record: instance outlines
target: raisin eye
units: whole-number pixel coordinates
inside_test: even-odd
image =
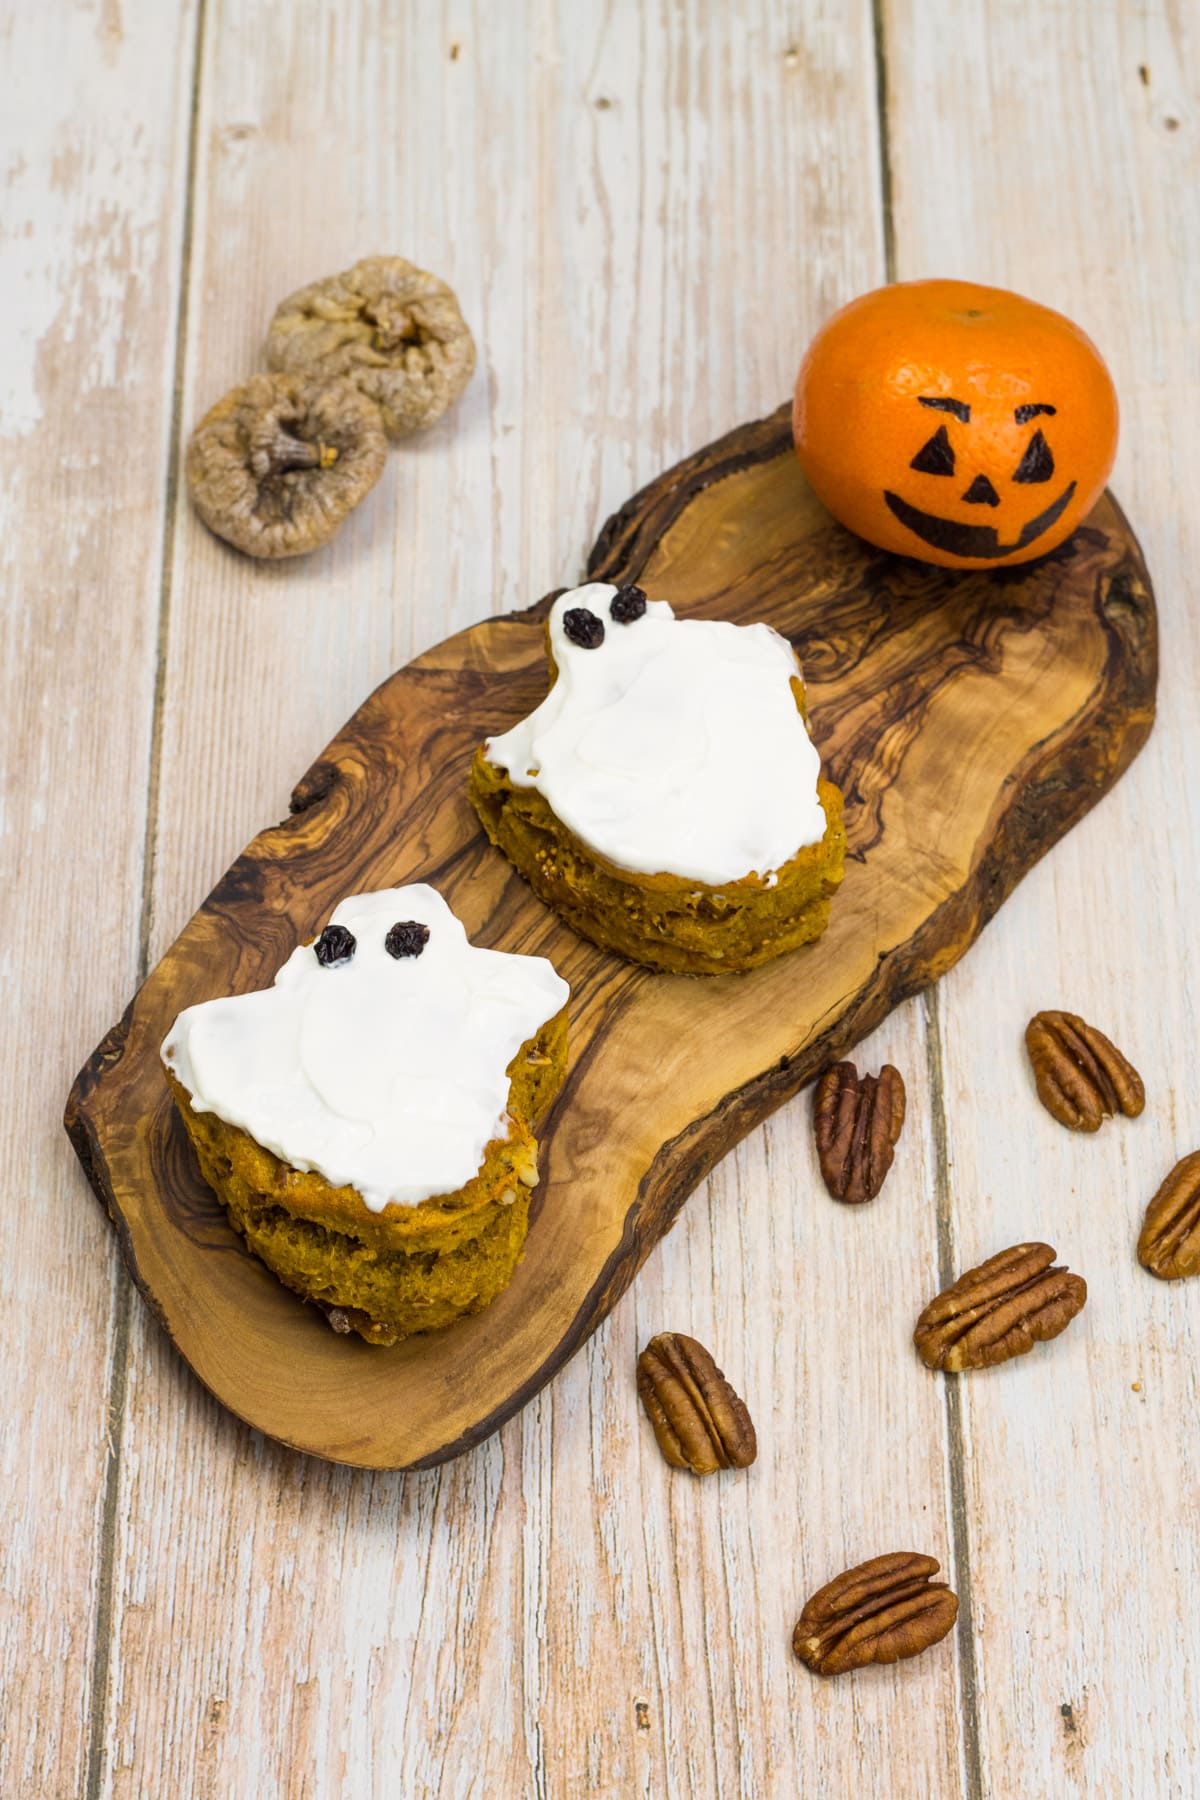
[[[1052,454],[1042,432],[1038,429],[1029,443],[1018,467],[1013,476],[1014,483],[1040,483],[1049,480],[1053,476],[1055,466]]]
[[[634,583],[620,586],[610,602],[610,615],[614,621],[624,624],[633,623],[645,614],[647,602],[645,592]]]
[[[950,476],[955,472],[955,457],[945,426],[941,426],[919,451],[910,464],[913,470],[934,475]]]
[[[587,608],[568,609],[563,616],[563,627],[566,637],[572,642],[583,648],[596,648],[603,642],[605,633],[603,622]]]
[[[430,931],[427,925],[418,921],[411,920],[392,924],[385,937],[385,949],[392,958],[397,959],[420,956],[429,938]]]
[[[353,958],[356,948],[356,938],[345,926],[331,924],[324,929],[314,945],[314,951],[318,961],[323,967],[331,967]]]

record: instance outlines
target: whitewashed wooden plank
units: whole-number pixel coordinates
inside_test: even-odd
[[[1200,259],[1195,101],[1200,65],[1200,19],[1168,4],[998,8],[891,0],[887,12],[898,275],[949,274],[1007,284],[1068,311],[1092,333],[1114,368],[1124,419],[1114,486],[1141,536],[1159,596],[1164,651],[1159,720],[1149,746],[1124,782],[1025,883],[969,958],[939,989],[938,1015],[945,1052],[955,1271],[1021,1238],[1042,1237],[1089,1280],[1089,1305],[1067,1336],[1018,1365],[968,1378],[961,1387],[967,1434],[965,1472],[980,1674],[982,1793],[1193,1794],[1200,1757],[1200,1695],[1189,1603],[1200,1573],[1195,1535],[1185,1524],[1200,1490],[1200,1448],[1194,1428],[1200,1296],[1195,1284],[1159,1285],[1137,1267],[1133,1252],[1143,1205],[1177,1156],[1200,1145],[1200,1101],[1191,1075],[1196,1039],[1193,888],[1200,863],[1200,814],[1191,780],[1200,661],[1195,570],[1200,552],[1191,487],[1200,447],[1200,355],[1195,300]],[[1143,1069],[1150,1098],[1142,1120],[1109,1124],[1093,1142],[1068,1135],[1038,1108],[1020,1037],[1032,1011],[1065,1004],[1109,1031]]]
[[[594,1352],[612,1367],[606,1411],[592,1431],[602,1442],[623,1431],[637,1439],[619,1490],[626,1527],[637,1531],[633,1563],[634,1639],[646,1632],[642,1611],[648,1597],[650,1636],[640,1651],[653,1728],[661,1737],[662,1766],[647,1791],[693,1795],[835,1791],[851,1777],[864,1792],[959,1793],[959,1675],[953,1642],[917,1663],[822,1683],[792,1658],[791,1632],[805,1598],[841,1569],[889,1548],[916,1547],[939,1557],[954,1582],[946,1487],[946,1418],[941,1396],[903,1380],[908,1290],[936,1260],[936,1220],[931,1206],[933,1146],[924,1129],[923,1036],[918,1012],[908,1007],[861,1046],[861,1067],[892,1060],[907,1076],[914,1117],[881,1200],[859,1211],[838,1206],[825,1195],[811,1148],[810,1096],[802,1096],[726,1159],[651,1261]],[[760,1460],[748,1474],[698,1483],[664,1468],[646,1422],[630,1418],[629,1382],[637,1349],[661,1328],[690,1330],[710,1347],[752,1407],[760,1435]],[[564,1531],[554,1538],[557,1555],[572,1566],[580,1561],[577,1537]],[[555,1702],[566,1718],[576,1695],[550,1687]],[[579,1455],[568,1438],[559,1459],[573,1466]]]
[[[108,1396],[123,1367],[126,1294],[111,1235],[61,1131],[61,1107],[76,1068],[121,1010],[138,973],[143,849],[183,204],[194,9],[129,0],[127,4],[0,8],[0,66],[5,70],[0,139],[0,757],[3,774],[0,934],[7,1026],[0,1039],[1,1143],[9,1199],[0,1294],[0,1358],[8,1401],[0,1451],[3,1514],[0,1592],[0,1793],[17,1796],[82,1794],[87,1780],[92,1672],[105,1653],[105,1498],[112,1443]]]
[[[803,1101],[724,1165],[644,1271],[635,1294],[552,1387],[494,1440],[442,1471],[407,1478],[354,1474],[309,1464],[246,1433],[197,1390],[139,1309],[130,1381],[108,1726],[111,1791],[509,1794],[767,1792],[860,1772],[865,1791],[903,1775],[912,1793],[959,1791],[955,1646],[914,1667],[821,1687],[790,1658],[790,1627],[807,1593],[850,1560],[907,1542],[947,1555],[944,1397],[896,1379],[875,1335],[904,1336],[899,1292],[936,1267],[930,1141],[917,1123],[877,1213],[850,1216],[816,1189]],[[269,571],[236,560],[179,509],[161,764],[153,941],[157,951],[366,690],[400,659],[459,625],[574,576],[604,514],[671,459],[784,397],[808,332],[832,306],[883,273],[870,8],[636,4],[394,8],[376,4],[244,9],[209,0],[185,411],[189,420],[249,367],[274,300],[300,281],[378,247],[407,252],[452,279],[481,341],[481,372],[454,417],[393,458],[382,485],[333,547],[308,563]],[[700,1485],[664,1469],[636,1406],[632,1362],[651,1330],[692,1325],[751,1396],[765,1449],[751,1475]],[[867,1054],[892,1053],[918,1090],[923,1079],[920,1021],[901,1014]],[[888,1226],[889,1256],[873,1247],[876,1217]]]

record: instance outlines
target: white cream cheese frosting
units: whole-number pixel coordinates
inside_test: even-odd
[[[648,602],[642,616],[623,624],[609,612],[617,587],[592,582],[557,598],[550,613],[550,642],[559,674],[545,701],[512,729],[487,741],[485,753],[518,786],[537,788],[561,822],[591,849],[623,869],[648,874],[661,872],[714,885],[753,875],[767,879],[804,847],[822,840],[827,822],[816,790],[820,763],[789,683],[800,673],[789,642],[767,625],[677,618],[668,602]],[[603,641],[592,649],[572,640],[563,624],[568,611],[584,608],[603,624]]]
[[[440,894],[428,885],[414,884],[344,899],[332,914],[331,925],[347,928],[356,942],[350,958],[324,967],[311,944],[295,949],[267,990],[204,1001],[181,1012],[161,1049],[164,1062],[188,1092],[196,1112],[212,1112],[299,1170],[320,1172],[333,1186],[351,1185],[375,1213],[394,1201],[408,1206],[459,1189],[479,1172],[489,1140],[507,1137],[508,1065],[521,1046],[566,1004],[569,988],[546,959],[476,948]],[[428,939],[417,955],[392,956],[384,945],[391,926],[411,920],[428,927]]]

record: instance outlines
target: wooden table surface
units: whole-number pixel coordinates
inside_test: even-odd
[[[2,0],[0,26],[0,557],[4,594],[4,1169],[0,1795],[11,1796],[893,1796],[1178,1796],[1200,1794],[1199,1283],[1158,1284],[1133,1259],[1143,1205],[1174,1159],[1200,1145],[1197,984],[1200,381],[1200,12],[1172,0],[528,0],[490,7],[465,0]],[[421,1475],[369,1475],[304,1459],[236,1423],[190,1376],[135,1293],[58,1122],[73,1072],[222,870],[371,687],[420,648],[574,578],[605,514],[670,461],[785,398],[807,337],[840,302],[885,280],[933,273],[1009,284],[1074,315],[1103,347],[1123,401],[1115,489],[1140,535],[1159,594],[1164,655],[1158,728],[1126,780],[1025,882],[963,963],[862,1047],[866,1067],[891,1059],[907,1077],[910,1119],[885,1196],[857,1212],[824,1197],[801,1095],[717,1168],[601,1331],[531,1406],[470,1455]],[[180,444],[203,409],[252,368],[275,300],[372,250],[400,251],[452,280],[481,345],[478,374],[453,415],[394,454],[381,484],[329,550],[290,566],[253,566],[206,535],[180,489]],[[914,1302],[1001,1245],[1044,1235],[1090,1283],[1089,1306],[1065,1338],[1017,1364],[957,1383],[926,1373],[910,1349]],[[821,1684],[791,1657],[790,1631],[805,1596],[848,1563],[900,1546],[937,1555],[963,1602],[955,1636],[922,1659]],[[701,1482],[665,1468],[634,1398],[635,1353],[664,1327],[700,1336],[751,1403],[762,1450],[753,1470]],[[1102,1024],[1144,1072],[1147,1112],[1082,1140],[1037,1107],[1020,1042],[1030,1012],[1061,1004]]]

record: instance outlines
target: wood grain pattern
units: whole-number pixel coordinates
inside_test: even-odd
[[[1196,117],[1200,48],[1195,9],[1121,4],[1029,12],[1020,43],[988,5],[908,4],[889,5],[888,34],[898,53],[892,119],[899,276],[941,271],[1016,286],[1077,316],[1110,360],[1123,411],[1116,482],[1138,521],[1160,596],[1164,662],[1159,723],[1130,780],[1024,886],[973,956],[931,998],[946,1071],[948,1261],[956,1271],[1010,1242],[1043,1237],[1089,1281],[1089,1304],[1063,1341],[997,1378],[963,1383],[962,1521],[975,1605],[981,1793],[1190,1795],[1200,1766],[1200,1671],[1175,1648],[1195,1635],[1184,1601],[1200,1581],[1196,1534],[1178,1528],[1200,1492],[1200,1442],[1193,1430],[1200,1345],[1200,1293],[1165,1299],[1134,1258],[1144,1204],[1176,1157],[1200,1145],[1200,1096],[1191,1075],[1196,1043],[1194,870],[1200,857],[1200,819],[1192,786],[1200,671],[1193,488],[1200,461],[1200,350],[1191,291],[1200,262],[1200,218],[1188,200],[1200,178]],[[1043,1006],[1067,1006],[1097,1020],[1139,1067],[1148,1086],[1145,1114],[1101,1131],[1085,1150],[1042,1112],[1017,1045],[1029,1016]],[[946,33],[973,49],[954,60],[954,104],[946,106]],[[917,198],[930,168],[946,172],[936,208]],[[1025,160],[1039,175],[1015,192],[1011,172]],[[1132,283],[1112,277],[1132,257],[1144,270]],[[1057,121],[1046,153],[1049,109]]]
[[[194,19],[192,7],[131,0],[120,15],[98,1],[65,9],[0,7],[5,99],[0,114],[0,670],[0,943],[6,1027],[0,1038],[4,1106],[0,1132],[9,1199],[0,1287],[0,1357],[6,1392],[0,1487],[0,1792],[17,1797],[82,1794],[89,1779],[94,1707],[108,1661],[109,1542],[130,1302],[129,1283],[97,1221],[78,1205],[78,1170],[58,1146],[50,1090],[76,1066],[79,1031],[101,1030],[139,975],[143,861],[177,305]]]
[[[954,964],[1020,877],[1111,785],[1144,741],[1153,717],[1157,646],[1153,599],[1135,542],[1107,496],[1065,551],[1025,568],[963,578],[880,554],[834,525],[810,494],[793,456],[786,407],[668,471],[609,521],[588,563],[591,574],[637,580],[687,614],[768,620],[795,642],[806,669],[816,742],[845,795],[849,871],[820,951],[783,958],[747,977],[713,983],[650,976],[580,942],[537,902],[474,828],[463,791],[465,766],[479,740],[528,712],[546,686],[541,607],[469,630],[400,671],[368,700],[293,792],[291,821],[260,835],[230,870],[83,1071],[68,1107],[68,1130],[119,1233],[131,1271],[165,1328],[207,1385],[241,1416],[290,1444],[365,1467],[428,1466],[468,1449],[531,1397],[605,1316],[699,1180],[735,1142],[903,999]],[[572,985],[570,1073],[542,1138],[542,1174],[526,1258],[508,1291],[481,1316],[379,1358],[335,1340],[240,1248],[196,1170],[164,1085],[157,1049],[180,1008],[200,998],[264,985],[295,944],[312,936],[342,894],[412,879],[433,880],[482,942],[548,955]]]

